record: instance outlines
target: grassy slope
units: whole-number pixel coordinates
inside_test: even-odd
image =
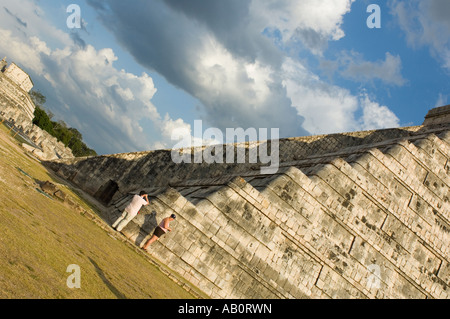
[[[44,181],[52,179],[44,167],[36,161],[25,155],[4,126],[0,126],[0,298],[92,298],[96,299],[115,298],[168,298],[173,299],[194,297],[171,280],[126,243],[115,239],[93,222],[57,200],[53,200],[38,192],[36,180]],[[66,282],[71,273],[65,271],[70,264],[75,264],[81,267],[81,289],[68,289]],[[70,189],[64,188],[67,193],[85,207],[89,209]],[[24,170],[28,176],[18,169]]]

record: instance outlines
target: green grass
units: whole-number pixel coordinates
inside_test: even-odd
[[[57,199],[52,199],[37,191],[38,185],[36,181],[55,181],[47,170],[38,162],[27,156],[3,125],[0,126],[0,299],[20,299],[24,298],[39,299],[57,299],[64,298],[83,299],[87,298],[92,299],[128,298],[137,299],[149,298],[158,299],[188,299],[194,297],[168,277],[155,266],[143,255],[124,242],[115,238],[110,233]],[[68,265],[77,264],[81,270],[81,289],[70,289],[67,285],[67,281],[72,272],[66,272]],[[86,203],[67,187],[62,189],[86,209],[90,209],[90,205]]]

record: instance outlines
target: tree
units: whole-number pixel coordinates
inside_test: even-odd
[[[74,140],[75,139],[82,140],[83,139],[82,135],[77,129],[73,128],[69,128],[69,130],[72,134]]]
[[[42,107],[46,102],[46,98],[41,92],[34,90],[33,90],[30,92],[30,96],[33,102],[36,106]]]
[[[78,157],[89,156],[96,156],[97,154],[95,150],[89,148],[82,140],[83,138],[81,133],[77,129],[68,127],[68,125],[62,120],[56,121],[52,121],[53,115],[50,111],[45,112],[43,105],[46,101],[46,97],[38,91],[33,91],[29,94],[36,106],[34,113],[33,123],[50,134],[55,137],[67,147],[71,149],[74,156]]]
[[[54,135],[53,125],[49,117],[45,111],[46,110],[44,110],[38,106],[36,106],[34,113],[34,118],[32,122],[34,124],[46,131],[52,135]]]
[[[68,147],[69,143],[72,138],[72,133],[66,128],[60,126],[56,126],[58,127],[54,128],[55,136],[60,141],[67,147]]]

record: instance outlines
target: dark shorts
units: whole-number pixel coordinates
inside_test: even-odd
[[[164,230],[160,227],[158,225],[154,231],[153,235],[154,235],[159,238],[160,237],[165,234]]]

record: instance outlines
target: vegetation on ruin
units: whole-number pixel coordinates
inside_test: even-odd
[[[62,120],[56,121],[52,121],[53,115],[50,111],[46,111],[43,106],[46,101],[46,97],[38,91],[32,90],[30,95],[36,107],[34,115],[33,123],[50,134],[55,137],[67,147],[71,149],[73,154],[76,157],[91,156],[96,156],[97,154],[95,150],[89,148],[83,141],[82,134],[75,128],[68,127],[66,123]]]

